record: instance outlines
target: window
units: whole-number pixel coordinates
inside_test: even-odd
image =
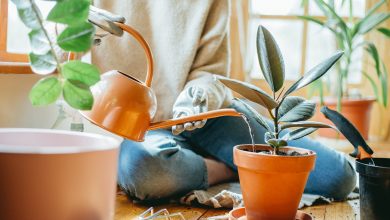
[[[257,28],[260,23],[267,28],[272,33],[279,45],[285,61],[286,69],[286,80],[296,80],[304,73],[324,59],[332,54],[336,51],[336,41],[333,35],[318,25],[301,20],[296,16],[301,15],[311,15],[323,20],[326,20],[321,11],[312,0],[309,0],[307,5],[302,6],[302,0],[252,0],[250,10],[250,24],[249,45],[251,57],[253,57],[252,69],[250,73],[251,78],[256,79],[263,79],[258,61],[255,43]],[[354,18],[365,16],[365,0],[353,0]],[[361,72],[362,64],[362,59],[363,49],[355,54],[353,70]],[[347,20],[348,10],[348,3],[341,8],[337,7],[339,13]],[[350,83],[359,83],[361,79],[354,74],[349,74],[356,77],[349,79]],[[334,0],[336,6],[340,5],[343,0]]]
[[[1,26],[0,33],[0,73],[30,73],[32,72],[28,64],[28,58],[27,54],[30,50],[30,48],[28,36],[29,30],[19,19],[16,7],[10,0],[0,0],[0,22]],[[52,7],[53,7],[54,3],[49,1],[37,1],[36,3],[41,11],[43,16],[47,16],[48,13]]]

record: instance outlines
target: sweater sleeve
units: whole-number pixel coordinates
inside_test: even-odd
[[[229,0],[220,0],[218,1],[213,1],[206,19],[203,31],[198,45],[197,52],[192,65],[185,87],[186,88],[193,86],[199,86],[206,89],[208,97],[208,110],[214,110],[223,107],[230,100],[231,92],[224,86],[220,82],[216,80],[213,74],[228,76],[230,60],[230,52],[228,39],[228,33],[230,9]]]

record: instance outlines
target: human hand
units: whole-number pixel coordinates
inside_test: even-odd
[[[180,94],[175,103],[173,109],[173,118],[179,118],[198,114],[204,112],[208,111],[208,102],[207,91],[203,88],[197,86],[193,86],[186,89]],[[179,124],[172,127],[172,132],[175,136],[179,134],[186,130],[189,131],[193,130],[197,128],[202,128],[205,124],[207,120],[202,120],[200,121],[188,122],[183,124]]]
[[[98,8],[94,6],[90,6],[90,11],[88,19],[89,22],[95,25],[100,28],[105,32],[107,32],[114,35],[119,36],[119,37],[123,35],[123,30],[114,23],[114,22],[123,23],[125,22],[125,18],[123,16],[117,15],[105,10]],[[107,33],[101,34],[96,33],[95,36],[94,44],[96,45],[100,44],[101,40],[103,36],[107,35]]]

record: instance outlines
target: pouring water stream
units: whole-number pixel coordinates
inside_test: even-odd
[[[252,147],[252,151],[255,152],[255,148],[254,135],[252,129],[250,125],[250,122],[248,118],[243,114],[241,114],[243,119],[244,119],[244,120],[248,127],[249,133],[251,139]]]

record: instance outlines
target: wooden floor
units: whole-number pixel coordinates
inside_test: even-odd
[[[359,200],[351,200],[344,202],[335,202],[330,204],[316,205],[311,207],[307,207],[301,210],[310,214],[317,220],[359,220]],[[231,210],[225,209],[212,209],[205,207],[192,207],[175,204],[163,204],[165,205],[155,206],[155,211],[165,208],[171,213],[180,212],[182,213],[186,220],[206,219],[210,217],[228,214],[227,213]],[[125,195],[118,194],[116,200],[115,220],[136,220],[139,214],[140,214],[149,208],[149,206],[135,204],[127,199]],[[390,157],[390,143],[374,143],[370,145],[374,150],[374,157]],[[345,147],[342,151],[352,152],[351,147]],[[171,220],[176,220],[177,218]]]
[[[358,200],[351,200],[346,202],[337,202],[329,204],[323,205],[318,205],[301,209],[305,212],[310,214],[317,220],[359,220],[359,204]],[[211,209],[203,207],[191,207],[182,205],[170,204],[164,204],[166,205],[154,206],[155,211],[165,208],[171,213],[180,212],[182,213],[186,220],[206,219],[210,217],[223,215],[227,214],[231,210],[225,209]],[[138,215],[140,214],[150,207],[132,203],[123,195],[117,195],[116,205],[115,220],[137,220]]]

